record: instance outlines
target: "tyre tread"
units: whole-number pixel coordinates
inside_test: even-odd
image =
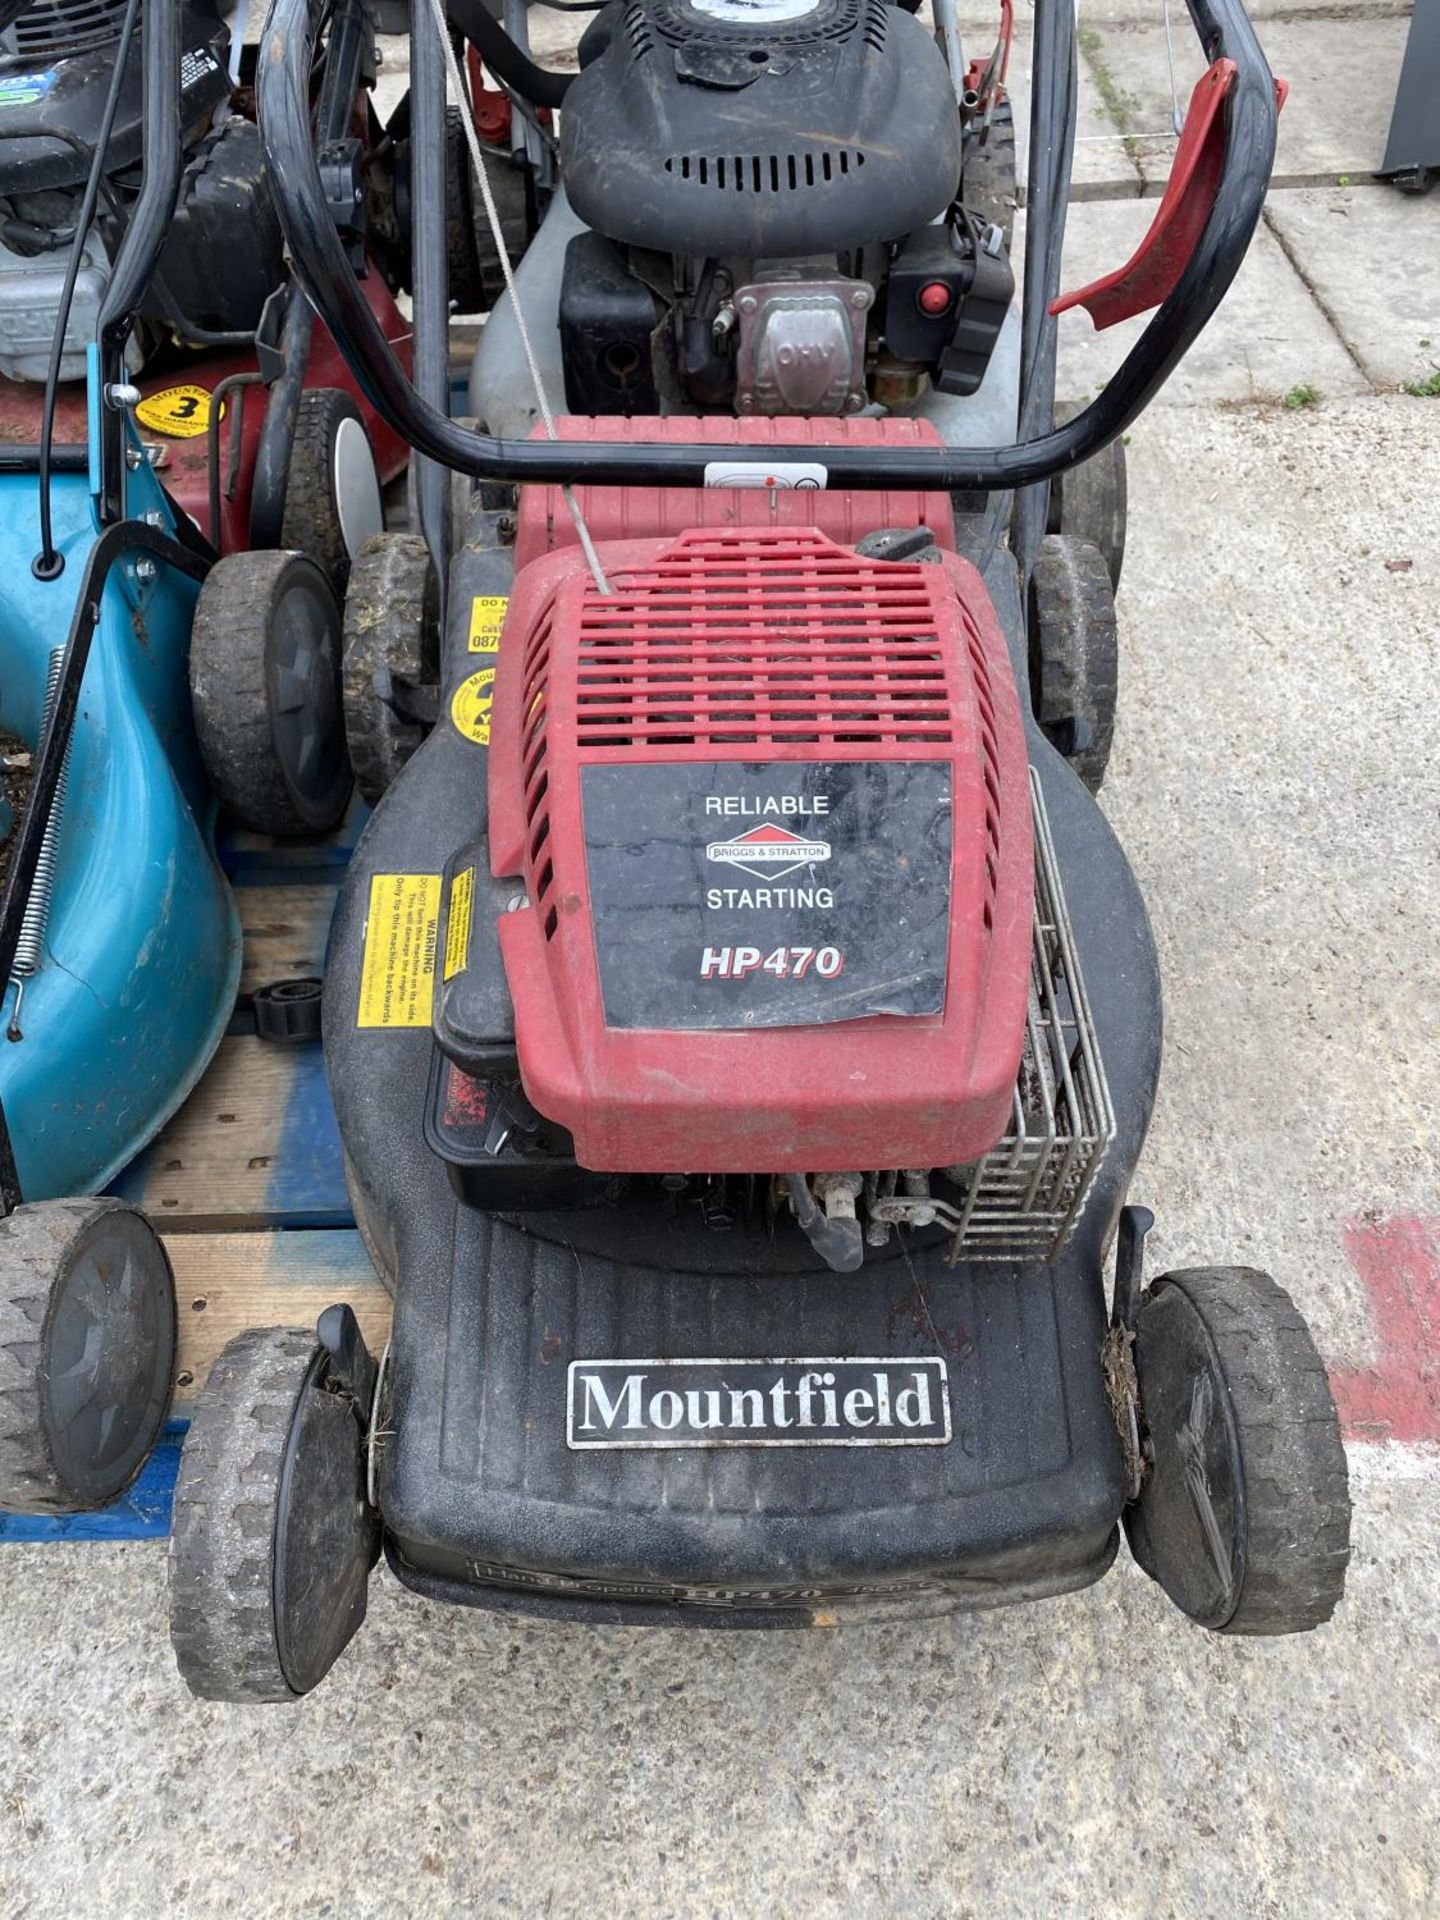
[[[299,1697],[286,1680],[277,1650],[273,1594],[276,1516],[282,1467],[291,1420],[317,1346],[312,1330],[250,1328],[232,1339],[215,1362],[186,1438],[175,1493],[168,1566],[171,1640],[180,1672],[193,1693],[204,1699],[225,1702],[289,1702]]]
[[[268,690],[267,633],[270,611],[285,572],[297,564],[297,555],[281,550],[230,555],[213,567],[196,604],[190,646],[190,685],[197,733],[207,774],[219,798],[244,826],[284,836],[319,831],[335,823],[307,818],[292,795],[274,743]],[[315,561],[308,561],[325,585],[325,574]],[[337,819],[349,794],[341,796]]]
[[[983,146],[972,141],[965,153],[961,196],[965,207],[1002,229],[1007,251],[1011,248],[1018,197],[1017,147],[1013,103],[1007,94],[995,102],[988,136]]]
[[[1119,590],[1126,544],[1128,509],[1128,466],[1124,438],[1116,438],[1090,458],[1066,470],[1053,485],[1049,531],[1075,536],[1096,546],[1104,558],[1113,589]],[[1056,427],[1066,424],[1084,409],[1077,403],[1057,402],[1055,409]]]
[[[381,698],[375,683],[381,669],[393,676],[419,682],[433,670],[438,677],[438,596],[433,569],[423,537],[416,533],[383,533],[368,540],[355,558],[345,604],[342,671],[345,724],[350,757],[361,796],[374,806],[425,738],[425,728],[394,713]]]
[[[1118,635],[1112,585],[1104,557],[1092,543],[1066,535],[1047,535],[1042,541],[1033,566],[1030,585],[1032,678],[1037,720],[1046,731],[1084,720],[1091,734],[1088,744],[1065,757],[1092,793],[1100,791],[1113,745],[1118,689]]]
[[[1232,1399],[1240,1441],[1246,1500],[1246,1556],[1244,1580],[1236,1609],[1220,1631],[1233,1635],[1265,1636],[1308,1631],[1330,1619],[1343,1593],[1350,1552],[1350,1498],[1346,1459],[1328,1379],[1308,1328],[1287,1292],[1268,1274],[1248,1267],[1181,1270],[1164,1277],[1186,1293],[1210,1329]]]
[[[312,389],[301,394],[286,489],[281,535],[281,547],[300,553],[314,562],[325,576],[338,602],[343,602],[351,567],[334,492],[332,446],[341,421],[352,418],[363,426],[363,418],[353,400],[341,389]]]

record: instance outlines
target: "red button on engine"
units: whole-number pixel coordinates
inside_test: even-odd
[[[931,317],[937,317],[944,314],[951,304],[952,294],[949,286],[942,282],[932,282],[921,288],[917,295],[917,303],[923,313]]]

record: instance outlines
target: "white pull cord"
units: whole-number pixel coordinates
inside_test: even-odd
[[[517,329],[545,431],[551,442],[558,442],[559,437],[521,302],[497,204],[489,181],[486,162],[450,34],[442,0],[429,0],[430,12],[444,52],[449,92],[460,113],[472,164],[478,177],[483,203],[511,302]],[[569,483],[562,483],[561,492],[574,524],[581,549],[598,592],[608,595],[611,590],[578,502]]]
[[[1185,115],[1179,102],[1171,24],[1170,0],[1164,0],[1163,11],[1169,81],[1172,100],[1172,128],[1177,139],[1184,131]]]

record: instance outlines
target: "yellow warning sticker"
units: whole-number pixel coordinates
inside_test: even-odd
[[[497,652],[508,605],[508,596],[475,596],[472,600],[468,639],[468,650],[473,653],[493,653]]]
[[[210,391],[197,385],[181,385],[162,390],[143,399],[135,409],[136,418],[141,425],[166,437],[186,439],[201,436],[208,430],[212,400]],[[223,403],[220,417],[224,417]]]
[[[488,746],[490,739],[491,713],[495,668],[484,668],[470,675],[456,690],[451,702],[451,718],[458,731],[466,738],[476,744]]]
[[[357,1027],[364,1028],[426,1028],[431,1022],[441,886],[440,875],[379,873],[372,877],[364,944]]]
[[[450,888],[444,967],[444,978],[446,982],[467,969],[474,898],[475,870],[473,866],[462,869],[455,875]]]

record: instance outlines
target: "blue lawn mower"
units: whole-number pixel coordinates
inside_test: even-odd
[[[136,318],[152,295],[188,163],[222,109],[188,93],[201,85],[228,102],[224,28],[213,7],[102,7],[115,31],[56,63],[24,59],[26,45],[57,27],[55,6],[0,3],[0,82],[37,111],[53,94],[104,100],[87,136],[78,182],[26,196],[52,152],[77,143],[44,127],[32,137],[0,125],[0,272],[12,272],[17,244],[35,247],[32,298],[56,290],[40,443],[5,443],[0,454],[0,1363],[0,1508],[45,1515],[99,1508],[120,1495],[137,1474],[168,1412],[176,1333],[173,1279],[163,1244],[140,1212],[101,1191],[170,1118],[203,1072],[233,1015],[241,961],[240,919],[213,845],[219,802],[244,824],[279,833],[325,830],[341,816],[352,788],[340,702],[340,620],[332,572],[297,550],[238,551],[221,560],[166,490],[135,420]],[[86,328],[87,441],[57,438],[57,385],[75,356],[74,326]],[[272,350],[269,417],[294,446],[305,359]],[[30,217],[59,207],[64,215],[46,240]],[[287,305],[277,243],[278,290],[272,313]],[[141,138],[138,173],[123,148]]]

